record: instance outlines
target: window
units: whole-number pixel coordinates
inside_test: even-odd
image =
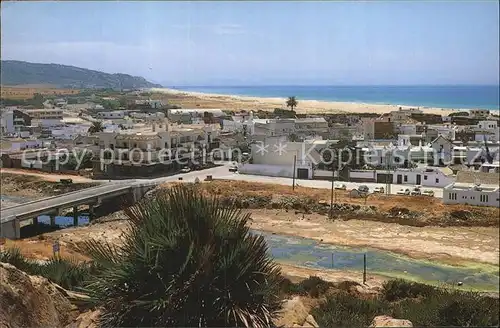
[[[424,176],[424,180],[427,180],[427,176],[425,174]]]
[[[407,175],[404,175],[404,182],[407,182],[408,180],[408,179]]]
[[[165,148],[168,148],[168,142],[165,142]]]
[[[488,197],[489,199],[488,195],[480,195],[480,201],[483,202],[487,203],[488,201]]]
[[[439,183],[439,178],[436,178],[435,181],[435,183]]]

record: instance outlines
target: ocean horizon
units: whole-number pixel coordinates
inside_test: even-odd
[[[500,99],[499,86],[493,85],[464,85],[446,86],[442,85],[402,86],[329,86],[325,85],[319,86],[286,86],[181,86],[169,87],[176,90],[218,94],[243,96],[262,97],[266,98],[275,97],[283,98],[295,96],[300,104],[300,100],[310,100],[379,104],[452,109],[477,109],[500,110]]]

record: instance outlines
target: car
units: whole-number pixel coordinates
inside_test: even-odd
[[[357,190],[360,192],[364,193],[368,193],[369,191],[369,190],[368,186],[364,185],[360,185],[362,186],[359,186]]]
[[[401,189],[397,191],[397,195],[410,195],[411,191],[410,193],[410,189],[406,188],[405,190],[405,188],[401,188]]]
[[[374,193],[385,193],[385,191],[384,187],[375,187],[374,189]]]
[[[234,165],[234,166],[229,167],[229,172],[237,172],[238,171],[238,167]]]
[[[434,197],[434,191],[426,189],[426,191],[425,189],[422,193],[422,195],[433,197]]]
[[[340,190],[346,190],[346,188],[347,188],[345,184],[341,183],[337,184],[335,184],[334,187],[335,189]]]
[[[187,173],[191,171],[192,170],[188,167],[185,167],[181,169],[181,173]]]
[[[419,187],[415,187],[410,193],[410,195],[415,196],[421,195],[422,193],[420,188]]]

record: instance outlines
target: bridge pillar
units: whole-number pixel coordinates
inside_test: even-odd
[[[1,223],[0,226],[0,237],[4,237],[10,239],[19,239],[20,237],[20,223],[18,219],[14,218],[13,220]]]
[[[75,206],[73,208],[73,224],[74,226],[78,226],[78,208],[79,207]]]
[[[50,224],[53,228],[56,224],[55,222],[56,216],[56,214],[49,214],[50,222]]]
[[[93,220],[94,216],[94,206],[95,205],[91,204],[89,206],[89,222]]]

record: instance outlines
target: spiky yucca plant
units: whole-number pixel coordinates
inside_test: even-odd
[[[129,326],[181,326],[214,327],[231,326],[264,327],[272,326],[271,320],[280,306],[279,294],[280,270],[267,253],[267,246],[262,236],[251,235],[246,224],[250,216],[233,207],[222,208],[216,198],[205,197],[193,187],[176,186],[153,199],[136,205],[126,211],[131,223],[130,227],[119,246],[93,241],[85,242],[83,248],[103,270],[85,288],[86,292],[103,311],[100,324],[104,327]]]

